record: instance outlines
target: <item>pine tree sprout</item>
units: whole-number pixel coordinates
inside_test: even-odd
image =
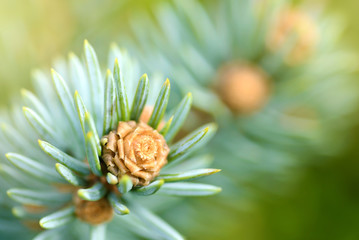
[[[271,51],[275,52],[281,49],[283,45],[287,44],[292,41],[293,46],[291,51],[285,57],[287,62],[292,65],[296,64],[301,63],[309,57],[314,51],[319,38],[317,26],[314,20],[307,14],[299,9],[293,8],[282,9],[277,20],[271,28],[267,41],[267,45]]]
[[[232,63],[224,66],[219,70],[217,88],[217,90],[222,100],[234,113],[249,114],[255,112],[265,105],[270,91],[269,80],[265,73],[253,66],[239,63]]]
[[[84,41],[84,63],[75,54],[70,54],[68,66],[61,75],[54,70],[51,71],[52,83],[48,81],[46,74],[37,72],[35,76],[36,95],[23,89],[23,117],[19,117],[16,107],[12,114],[17,120],[12,128],[10,123],[3,126],[2,132],[5,137],[0,139],[2,144],[12,150],[6,156],[9,161],[8,172],[20,177],[19,181],[12,181],[7,192],[9,197],[20,204],[13,212],[23,220],[36,220],[45,231],[40,233],[35,239],[56,236],[62,238],[79,239],[78,232],[69,230],[83,224],[88,224],[92,228],[87,239],[105,239],[105,226],[112,223],[131,221],[131,218],[123,218],[122,215],[133,215],[140,220],[136,222],[136,229],[120,224],[116,226],[124,231],[150,239],[158,239],[158,235],[168,239],[182,239],[183,237],[161,219],[145,208],[146,204],[138,207],[137,199],[153,194],[177,196],[208,196],[220,192],[221,188],[212,185],[189,182],[180,182],[217,173],[218,169],[203,168],[197,169],[198,164],[190,160],[196,158],[195,152],[212,138],[216,130],[216,125],[212,123],[204,125],[177,142],[172,141],[183,125],[192,104],[192,94],[187,94],[169,116],[166,111],[170,93],[170,83],[168,79],[160,86],[157,79],[150,80],[146,74],[140,75],[138,65],[125,51],[113,46],[110,53],[110,65],[114,69],[103,76],[95,51],[89,43]],[[180,166],[188,161],[186,169],[181,170]],[[149,217],[157,221],[144,221]],[[154,200],[148,199],[146,203],[150,204]],[[161,198],[159,204],[167,200]],[[139,78],[137,86],[133,83]],[[40,146],[36,146],[36,138]]]

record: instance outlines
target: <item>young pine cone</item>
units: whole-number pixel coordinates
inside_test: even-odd
[[[106,165],[109,172],[118,177],[119,181],[123,175],[128,175],[135,186],[143,186],[147,185],[158,175],[160,170],[167,162],[167,156],[169,152],[169,148],[163,136],[151,127],[143,122],[136,124],[135,120],[127,122],[119,122],[118,126],[116,131],[112,131],[107,135],[103,137],[101,141],[103,146],[102,151],[102,158]]]

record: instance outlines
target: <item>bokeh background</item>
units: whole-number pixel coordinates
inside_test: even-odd
[[[286,189],[279,194],[272,191],[254,190],[255,194],[240,212],[233,212],[228,209],[215,209],[212,214],[208,213],[208,205],[214,209],[216,199],[190,200],[189,211],[195,211],[196,218],[189,220],[189,225],[200,224],[200,229],[181,225],[179,230],[190,239],[201,239],[205,234],[202,229],[211,228],[213,240],[222,236],[233,239],[284,239],[288,240],[311,239],[359,239],[359,135],[359,120],[350,132],[345,149],[341,155],[298,168],[291,174],[295,175]],[[31,88],[31,71],[37,68],[49,68],[58,57],[65,55],[70,51],[81,52],[83,39],[88,38],[96,49],[100,59],[105,63],[110,43],[116,40],[129,29],[128,18],[143,11],[160,0],[117,1],[105,0],[25,0],[0,0],[0,104],[5,107],[9,104],[11,99],[17,97],[20,88]],[[316,0],[309,3],[322,7],[327,14],[339,17],[345,24],[343,44],[359,56],[359,30],[357,9],[359,9],[359,0],[332,0],[320,1]],[[222,223],[220,228],[215,228],[218,221],[228,223],[228,229]],[[218,219],[216,214],[219,210],[225,213],[220,215],[222,219]],[[176,226],[172,216],[167,218]]]

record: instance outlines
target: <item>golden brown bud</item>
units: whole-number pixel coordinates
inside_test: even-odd
[[[261,108],[266,102],[268,98],[270,88],[268,78],[262,70],[249,64],[237,63],[231,63],[224,66],[219,70],[217,90],[223,102],[236,114],[250,114]]]
[[[269,33],[267,40],[267,44],[269,49],[273,51],[277,51],[281,49],[290,39],[292,37],[296,38],[293,49],[289,53],[286,57],[286,62],[289,64],[295,64],[300,63],[304,60],[309,57],[313,50],[318,40],[318,31],[317,26],[312,18],[304,12],[297,9],[286,9],[281,12],[277,20]]]
[[[80,198],[76,195],[74,195],[75,211],[76,216],[83,221],[94,225],[100,224],[111,220],[113,216],[113,210],[109,202],[106,197],[103,198],[97,201],[87,201]]]
[[[102,158],[106,165],[109,172],[121,179],[122,176],[127,175],[131,178],[134,186],[139,185],[143,186],[148,184],[158,175],[160,170],[167,162],[167,156],[169,152],[169,149],[163,136],[146,124],[142,122],[137,124],[133,121],[127,122],[119,122],[118,127],[116,131],[112,131],[107,135],[102,138],[101,142],[103,143],[102,154]]]

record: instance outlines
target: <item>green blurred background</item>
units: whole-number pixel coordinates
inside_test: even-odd
[[[297,240],[302,239],[359,239],[359,164],[358,160],[359,122],[352,131],[345,152],[340,156],[303,167],[295,172],[295,177],[284,194],[279,195],[272,192],[258,191],[256,197],[248,203],[248,207],[239,213],[234,213],[225,209],[215,209],[227,213],[224,222],[228,223],[228,229],[223,227],[216,229],[216,222],[223,219],[206,219],[206,223],[215,233],[213,239],[223,236],[230,237],[234,239],[277,239]],[[20,88],[31,88],[31,70],[35,68],[49,68],[57,57],[64,55],[69,51],[80,52],[84,38],[88,38],[96,49],[102,62],[106,61],[109,45],[128,29],[128,17],[145,9],[157,1],[140,0],[136,1],[84,0],[71,1],[67,0],[0,0],[0,100],[2,106],[6,106],[13,96],[17,96]],[[359,56],[359,30],[357,10],[359,9],[359,0],[328,0],[326,1],[316,1],[318,6],[323,6],[326,12],[341,17],[347,24],[343,40],[347,47],[354,50]],[[215,207],[215,200],[198,201],[194,198],[192,205],[199,217],[206,214],[200,211],[207,209],[206,203]],[[181,231],[191,239],[199,239],[202,234],[200,230],[182,228]],[[202,221],[200,217],[191,220]],[[209,218],[216,218],[212,213]]]

